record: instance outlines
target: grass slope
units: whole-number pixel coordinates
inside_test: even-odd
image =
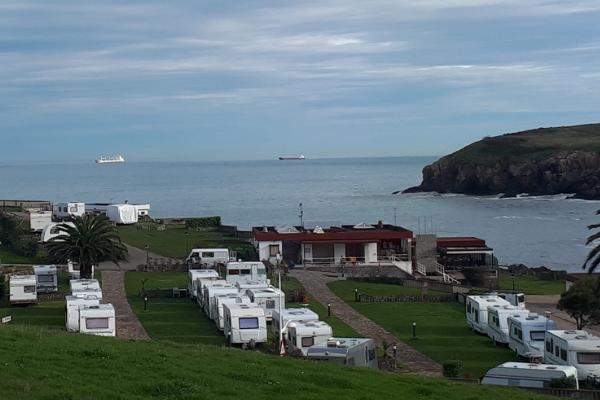
[[[3,384],[0,396],[3,400],[22,399],[125,399],[129,400],[144,399],[258,399],[274,398],[299,399],[445,399],[507,399],[518,400],[543,398],[524,391],[453,383],[446,381],[394,375],[363,369],[270,356],[254,352],[208,346],[181,345],[167,342],[138,342],[63,333],[54,333],[46,330],[18,327],[0,327],[0,352],[2,359],[0,366],[0,379]]]
[[[519,276],[514,276],[514,290],[530,295],[555,295],[562,294],[565,290],[565,280],[543,280],[529,277]],[[506,271],[500,271],[500,290],[513,290],[513,277]]]
[[[375,284],[352,281],[336,281],[329,284],[330,289],[358,311],[380,325],[411,346],[440,363],[449,360],[463,360],[465,367],[464,373],[474,378],[481,376],[489,369],[503,362],[515,360],[514,354],[505,347],[495,347],[486,336],[479,335],[471,331],[466,324],[464,306],[454,303],[359,303],[354,301],[354,288],[358,288],[361,293],[385,295],[404,294],[411,294],[409,289],[400,286]],[[417,339],[412,338],[412,322],[416,322]]]

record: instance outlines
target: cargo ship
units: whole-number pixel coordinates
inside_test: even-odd
[[[102,156],[94,161],[98,164],[111,163],[124,163],[125,161],[124,157],[122,155],[118,154],[119,155],[106,156]]]
[[[300,155],[298,156],[281,156],[277,159],[282,160],[305,160],[305,156],[304,155]]]

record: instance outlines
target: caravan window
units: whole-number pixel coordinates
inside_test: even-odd
[[[467,303],[467,312],[470,313],[471,313],[471,304],[469,300]]]
[[[530,337],[532,341],[543,341],[545,337],[545,331],[531,331],[530,333]]]
[[[475,320],[478,324],[479,320],[479,312],[476,312],[475,315]]]
[[[238,269],[232,269],[228,270],[227,274],[230,275],[238,275],[240,274],[240,270]]]
[[[258,319],[257,317],[247,317],[245,318],[239,318],[239,328],[242,329],[257,329],[259,328],[259,324]]]
[[[561,348],[560,351],[560,358],[565,361],[567,361],[567,352],[566,350]]]
[[[578,352],[577,355],[577,362],[580,364],[600,364],[600,353],[595,353],[591,352],[587,353],[582,352]]]
[[[368,361],[371,361],[375,359],[376,357],[376,352],[375,348],[372,348],[368,350]]]
[[[214,252],[203,252],[202,255],[202,257],[210,258],[214,258],[215,256]]]
[[[72,207],[70,207],[70,212],[75,213],[78,211],[78,207],[76,206]]]
[[[86,321],[86,328],[89,329],[108,329],[109,325],[109,323],[108,318],[87,318]]]
[[[310,347],[314,345],[314,337],[303,337],[301,340],[301,346],[304,347]]]
[[[54,276],[52,275],[38,275],[37,278],[38,282],[43,283],[53,283],[54,281]]]
[[[546,351],[551,353],[552,352],[553,342],[552,338],[549,339],[551,340],[546,340]]]
[[[269,309],[274,309],[275,307],[275,300],[266,300],[266,308]]]
[[[513,337],[515,337],[521,340],[522,340],[522,330],[517,327],[513,327]]]
[[[558,357],[560,353],[559,347],[557,344],[555,347],[554,355]]]
[[[243,275],[251,275],[251,270],[249,269],[242,269],[241,271],[240,269],[240,274]]]
[[[265,276],[266,274],[266,269],[263,267],[261,267],[257,269],[257,275],[260,276]]]
[[[23,288],[24,293],[35,293],[36,291],[36,286],[24,286],[24,290]]]

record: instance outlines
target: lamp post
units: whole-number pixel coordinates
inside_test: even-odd
[[[331,305],[329,302],[327,305],[327,309],[328,317],[331,317]]]
[[[146,296],[144,296],[144,311],[147,311],[147,305],[148,297]]]
[[[149,266],[149,245],[147,244],[144,246],[146,250],[146,268],[150,267]]]
[[[546,332],[548,329],[548,323],[551,317],[552,312],[550,311],[545,311],[546,317]]]
[[[358,290],[356,287],[354,290],[355,298],[355,302],[358,302],[359,298],[358,294]]]
[[[412,322],[412,338],[415,339],[416,339],[416,322]]]
[[[186,230],[185,235],[186,251],[186,253],[185,251],[186,257],[189,253],[189,231],[187,231]]]
[[[393,346],[393,351],[394,365],[394,369],[398,368],[397,367],[397,346],[395,343]]]

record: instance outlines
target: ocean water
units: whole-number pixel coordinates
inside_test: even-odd
[[[470,235],[482,237],[494,248],[501,264],[522,263],[533,266],[541,265],[575,271],[579,270],[590,248],[583,245],[588,232],[587,225],[597,220],[594,214],[600,207],[600,202],[567,199],[563,196],[522,197],[514,199],[501,199],[496,196],[478,197],[429,193],[393,195],[394,191],[419,184],[423,166],[433,161],[436,157],[403,157],[398,158],[327,159],[296,161],[176,162],[129,162],[124,164],[102,165],[87,163],[20,165],[0,164],[0,199],[30,199],[64,201],[151,203],[151,215],[157,217],[222,216],[224,223],[246,228],[257,225],[299,224],[298,205],[303,203],[304,219],[307,226],[321,225],[350,224],[361,222],[375,223],[379,220],[398,224],[417,232],[432,232],[442,235]]]

